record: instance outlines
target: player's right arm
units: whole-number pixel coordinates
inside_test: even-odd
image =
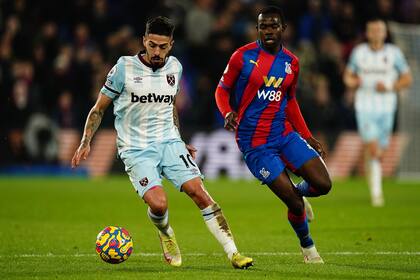
[[[346,68],[344,74],[343,80],[345,85],[350,89],[355,90],[360,86],[360,80],[359,76],[350,69],[348,68]]]
[[[118,98],[122,92],[124,87],[125,75],[124,59],[122,56],[113,68],[109,72],[105,83],[100,92],[95,104],[89,112],[85,125],[82,139],[80,144],[73,157],[71,162],[72,168],[77,167],[80,163],[81,158],[85,161],[90,151],[90,143],[94,135],[100,124],[105,111],[114,99]]]
[[[357,73],[356,53],[356,49],[355,48],[351,54],[348,64],[344,72],[343,79],[344,83],[348,88],[352,90],[356,90],[360,85],[361,84],[361,80]]]
[[[233,88],[241,71],[243,64],[242,56],[242,52],[236,51],[231,57],[227,66],[218,85],[216,89],[215,96],[217,106],[223,117],[225,121],[224,125],[225,129],[232,131],[236,130],[238,123],[237,124],[238,117],[237,113],[231,107],[229,102],[231,89]]]
[[[80,144],[73,157],[71,162],[72,168],[77,167],[80,163],[81,159],[85,160],[89,154],[90,150],[90,143],[101,122],[103,116],[105,111],[112,101],[112,99],[105,95],[100,93],[97,100],[95,104],[90,111],[87,118],[85,125],[82,139]]]

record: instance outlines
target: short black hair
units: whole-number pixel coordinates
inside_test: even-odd
[[[167,17],[161,16],[156,16],[158,17],[151,18],[147,21],[146,25],[146,29],[145,33],[146,35],[151,34],[163,35],[165,36],[172,37],[174,32],[175,27]]]
[[[273,14],[278,15],[280,19],[282,24],[285,24],[285,18],[283,12],[281,8],[276,6],[268,6],[264,8],[263,8],[258,15],[264,15]]]

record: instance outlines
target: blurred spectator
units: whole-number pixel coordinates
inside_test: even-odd
[[[214,27],[214,24],[216,20],[216,17],[213,10],[215,4],[215,0],[195,0],[193,5],[190,9],[187,14],[186,21],[186,37],[189,44],[199,47],[204,46],[208,44],[208,39]]]
[[[74,103],[73,95],[70,91],[66,90],[59,95],[58,102],[56,106],[54,106],[55,110],[54,117],[59,127],[64,128],[78,128],[80,124],[77,109]]]
[[[325,32],[329,32],[331,29],[331,21],[328,14],[323,9],[321,0],[307,0],[307,12],[300,18],[299,27],[299,40],[310,41],[316,44],[320,38]]]
[[[416,0],[404,0],[400,1],[400,11],[399,9],[400,15],[400,19],[404,22],[415,24],[419,24],[420,22],[420,1]]]
[[[332,99],[335,103],[339,102],[345,89],[344,85],[341,78],[344,70],[345,64],[343,57],[343,48],[339,41],[331,34],[324,34],[320,40],[319,49],[319,55],[315,72],[323,74],[328,81],[329,87],[329,91]]]

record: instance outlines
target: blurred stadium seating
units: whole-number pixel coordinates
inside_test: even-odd
[[[341,76],[350,52],[355,45],[364,39],[363,30],[366,19],[372,16],[379,16],[389,21],[414,24],[420,24],[420,1],[404,0],[400,1],[384,0],[368,1],[354,0],[263,1],[233,0],[118,1],[107,0],[54,2],[48,1],[2,0],[0,6],[0,168],[4,174],[12,167],[29,171],[28,166],[49,166],[68,167],[69,161],[79,140],[85,118],[97,95],[109,70],[120,55],[134,55],[142,49],[140,44],[146,19],[153,15],[167,15],[176,25],[174,55],[180,59],[184,67],[181,96],[176,101],[180,113],[184,137],[199,145],[203,135],[226,138],[226,134],[220,132],[222,121],[214,102],[213,93],[222,72],[232,52],[238,47],[256,38],[255,26],[256,14],[265,4],[280,4],[284,7],[288,28],[283,38],[286,46],[300,57],[301,73],[298,90],[298,97],[304,115],[311,129],[328,149],[328,164],[334,176],[345,177],[360,172],[361,143],[356,134],[353,106],[353,93],[345,89]],[[92,176],[100,176],[112,171],[123,171],[116,158],[112,110],[109,109],[93,143],[91,156],[84,166]],[[221,172],[233,177],[250,177],[236,151],[229,149],[231,144],[216,139],[212,147],[222,150],[216,154],[203,144],[200,160],[205,174],[210,177],[216,176]],[[403,133],[395,135],[384,161],[384,171],[387,176],[395,174],[402,155],[411,156],[404,152],[405,147],[416,146],[417,140],[410,135],[410,129],[405,129]],[[53,122],[55,126],[36,131],[27,136],[28,127],[35,115],[41,115]],[[47,147],[52,140],[57,146],[53,157],[47,156]],[[38,156],[31,155],[29,142],[38,144]],[[226,155],[223,159],[208,156],[214,154]],[[394,32],[389,39],[399,38]],[[236,166],[234,170],[225,163]]]

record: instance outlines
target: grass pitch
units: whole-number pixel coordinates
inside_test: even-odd
[[[240,251],[254,258],[255,266],[245,271],[234,270],[223,253],[222,249],[209,233],[197,208],[185,194],[179,193],[167,183],[165,187],[169,198],[170,220],[175,231],[183,256],[183,266],[177,269],[168,266],[163,260],[156,230],[147,219],[146,206],[134,191],[127,177],[113,177],[100,180],[92,180],[61,178],[4,178],[0,179],[0,274],[3,279],[227,279],[420,279],[420,183],[405,184],[392,181],[385,181],[386,206],[382,208],[372,208],[369,203],[368,191],[363,180],[357,179],[344,182],[334,182],[333,190],[329,195],[319,198],[310,199],[315,211],[316,219],[310,226],[313,237],[326,265],[304,265],[299,250],[298,241],[287,221],[286,208],[267,188],[254,181],[231,181],[227,180],[207,181],[205,185],[215,200],[221,205],[231,227]],[[134,241],[134,253],[125,263],[115,265],[105,263],[94,253],[96,234],[107,225],[121,225],[130,231]]]

